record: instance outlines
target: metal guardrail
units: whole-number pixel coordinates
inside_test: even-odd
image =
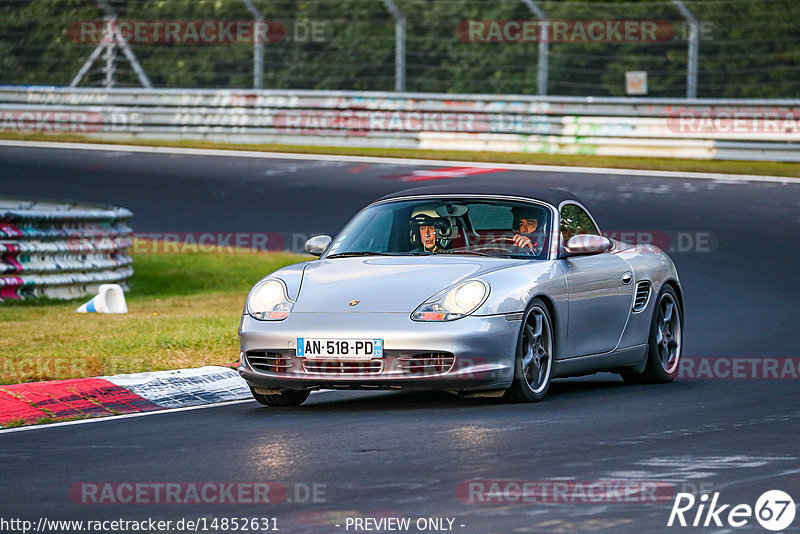
[[[80,89],[0,86],[0,131],[50,131],[122,139],[202,139],[231,142],[524,152],[624,156],[800,161],[800,99],[784,100],[612,98],[321,91]]]
[[[119,283],[124,287],[133,273],[132,259],[128,252],[132,244],[132,232],[125,222],[133,216],[127,209],[92,204],[12,198],[0,198],[0,300],[46,297],[56,299],[76,298],[95,293],[102,283]]]

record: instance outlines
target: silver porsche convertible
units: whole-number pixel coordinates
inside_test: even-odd
[[[630,382],[669,382],[677,375],[683,336],[683,297],[675,266],[665,253],[653,245],[633,245],[606,238],[587,208],[574,196],[562,190],[535,189],[523,184],[478,183],[417,188],[388,195],[362,209],[335,238],[320,235],[307,241],[305,251],[320,258],[282,268],[259,281],[249,292],[240,323],[241,376],[247,381],[257,402],[272,406],[300,405],[314,389],[409,389],[442,390],[465,396],[495,396],[518,402],[541,401],[554,378],[610,371]]]

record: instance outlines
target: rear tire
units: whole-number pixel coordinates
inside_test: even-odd
[[[656,383],[665,383],[673,381],[678,375],[682,351],[683,329],[683,314],[677,293],[671,285],[664,285],[657,298],[653,313],[648,342],[648,350],[647,361],[644,371],[638,374],[632,373],[620,373],[625,382],[633,384]]]
[[[514,368],[514,377],[511,387],[507,389],[503,399],[512,402],[537,402],[542,400],[548,391],[551,379],[554,350],[554,331],[549,311],[540,299],[534,299],[524,314],[517,345]]]
[[[259,403],[266,406],[278,407],[293,406],[299,406],[307,399],[310,394],[310,390],[285,390],[278,394],[265,395],[256,392],[253,387],[250,387],[251,393],[254,399]]]

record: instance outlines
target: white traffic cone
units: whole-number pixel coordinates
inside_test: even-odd
[[[124,293],[120,285],[116,284],[104,284],[99,286],[99,294],[75,310],[75,313],[99,313],[122,314],[127,313],[127,305],[125,299]]]

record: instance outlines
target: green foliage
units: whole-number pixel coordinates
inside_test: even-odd
[[[381,0],[253,0],[267,20],[283,23],[287,38],[265,45],[263,86],[269,88],[348,90],[390,90],[394,89],[395,21]],[[407,90],[414,91],[514,94],[536,94],[537,86],[538,42],[463,42],[457,31],[459,23],[471,20],[537,20],[521,0],[394,0],[407,20]],[[701,24],[700,61],[698,97],[794,97],[800,88],[796,67],[800,59],[800,39],[794,22],[800,15],[800,3],[793,0],[733,0],[729,1],[685,0]],[[556,42],[549,45],[549,95],[625,95],[624,72],[632,70],[647,70],[650,96],[679,97],[685,94],[687,60],[686,23],[678,10],[669,0],[536,1],[550,20],[633,20],[664,21],[675,29],[671,39],[655,43]],[[101,20],[104,14],[93,0],[6,0],[0,4],[0,84],[68,85],[95,46],[74,41],[68,29],[78,21]],[[213,44],[133,43],[131,47],[156,87],[251,88],[254,46],[249,43]],[[120,20],[157,21],[245,21],[253,19],[242,0],[111,0]],[[136,86],[139,82],[122,54],[117,55],[115,85]],[[103,57],[98,59],[82,85],[103,85]],[[308,38],[312,23],[319,29],[316,39]]]
[[[206,254],[202,253],[170,254],[135,254],[135,246],[133,255],[135,273],[130,282],[131,288],[130,294],[132,298],[159,296],[187,295],[208,292],[238,292],[245,296],[252,285],[267,274],[287,265],[311,258],[294,254],[282,253],[267,254],[247,251],[243,249],[229,249],[229,253]]]

